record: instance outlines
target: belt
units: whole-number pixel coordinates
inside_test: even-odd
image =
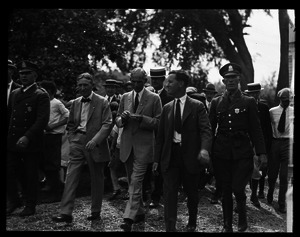
[[[172,142],[173,145],[177,146],[181,146],[183,144],[181,142],[177,142],[176,144],[176,142]]]
[[[280,138],[275,138],[273,137],[274,140],[280,140],[284,141],[285,140],[289,140],[291,138],[282,138],[284,137]]]
[[[75,133],[86,134],[86,132],[85,131],[77,130],[76,129]]]

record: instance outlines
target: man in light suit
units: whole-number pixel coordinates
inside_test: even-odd
[[[103,97],[93,92],[93,77],[88,73],[81,73],[77,79],[77,86],[81,95],[73,101],[70,110],[69,119],[67,124],[68,138],[70,145],[69,161],[64,190],[60,206],[60,215],[51,219],[56,222],[63,222],[72,223],[72,213],[74,208],[77,186],[78,188],[80,173],[86,161],[89,169],[91,180],[91,215],[86,218],[89,220],[95,220],[100,218],[104,186],[104,167],[106,162],[110,160],[107,138],[111,131],[112,116],[108,101]]]
[[[178,190],[181,184],[187,195],[187,203],[189,218],[186,228],[186,232],[194,232],[196,228],[198,205],[198,187],[201,165],[205,166],[209,164],[209,152],[211,147],[212,137],[210,122],[203,103],[186,95],[186,88],[189,82],[189,75],[183,70],[170,71],[167,78],[166,87],[168,94],[176,99],[164,105],[160,120],[156,141],[153,169],[154,173],[157,169],[159,163],[163,177],[164,213],[164,218],[167,232],[172,232],[176,231],[177,212]],[[175,120],[176,111],[178,111],[178,116],[180,121],[177,124]],[[177,108],[175,110],[175,103]]]
[[[162,109],[161,101],[158,95],[144,88],[147,81],[147,73],[141,68],[137,68],[131,71],[131,81],[133,86],[133,90],[122,95],[116,119],[116,125],[124,128],[121,136],[120,151],[120,158],[123,163],[124,161],[127,172],[129,184],[128,193],[129,191],[129,197],[123,217],[124,217],[124,222],[120,227],[127,232],[131,231],[132,224],[145,220],[145,212],[142,197],[142,187],[143,179],[149,163],[153,162],[153,157],[155,138],[155,133],[158,127],[159,120]]]

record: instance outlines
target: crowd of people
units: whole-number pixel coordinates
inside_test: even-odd
[[[248,229],[245,188],[249,184],[251,189],[251,201],[255,207],[260,208],[259,198],[264,200],[266,176],[268,181],[267,202],[272,205],[276,181],[279,177],[278,211],[286,214],[286,194],[288,187],[288,167],[294,128],[294,108],[289,103],[294,99],[290,88],[282,88],[277,95],[281,104],[272,108],[260,100],[260,93],[263,89],[259,83],[248,83],[246,91],[241,91],[239,84],[241,79],[242,69],[237,63],[226,63],[219,71],[226,90],[219,94],[212,83],[208,83],[201,94],[195,87],[190,86],[190,75],[184,70],[171,70],[167,76],[165,67],[150,68],[150,84],[146,70],[138,67],[131,71],[129,82],[123,83],[114,79],[107,79],[104,84],[106,95],[102,96],[94,92],[94,77],[86,71],[77,76],[77,97],[65,104],[55,97],[57,89],[55,83],[50,80],[37,81],[39,71],[37,65],[28,61],[22,61],[18,66],[8,59],[8,81],[7,102],[8,120],[7,143],[7,200],[6,216],[10,215],[18,208],[25,206],[19,216],[24,217],[34,215],[38,197],[41,177],[46,181],[41,191],[46,192],[50,201],[60,201],[59,213],[51,218],[55,222],[72,223],[76,199],[76,192],[84,164],[88,167],[91,186],[91,201],[90,214],[86,219],[91,221],[100,219],[105,186],[108,181],[111,185],[112,191],[109,201],[121,198],[127,201],[123,216],[123,222],[119,227],[129,233],[135,223],[146,221],[145,196],[148,191],[150,197],[149,208],[157,208],[163,199],[165,232],[176,232],[178,195],[181,191],[186,197],[186,205],[189,216],[185,232],[195,232],[197,225],[199,191],[214,180],[215,190],[211,198],[211,205],[221,202],[223,217],[223,232],[233,232],[232,223],[233,210],[238,213],[238,232],[244,232]],[[65,175],[61,178],[61,165],[64,136],[67,136],[68,158]],[[124,176],[127,183],[127,191],[122,195],[119,178]],[[13,74],[18,71],[21,85],[13,81]]]

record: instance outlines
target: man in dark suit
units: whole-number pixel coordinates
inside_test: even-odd
[[[174,99],[170,96],[167,93],[166,89],[164,88],[164,84],[166,73],[166,71],[164,67],[157,67],[155,68],[151,68],[150,70],[151,84],[154,89],[154,92],[159,95],[160,98],[163,106],[167,103]],[[159,202],[161,197],[163,193],[163,178],[160,171],[159,167],[153,178],[154,182],[153,185],[153,189],[151,193],[151,201],[149,205],[149,208],[155,208],[159,206]],[[150,164],[147,171],[146,175],[149,174],[148,179],[148,181],[153,179],[151,178],[152,174],[152,164]]]
[[[189,218],[185,231],[194,232],[196,228],[197,222],[198,203],[199,199],[198,194],[198,184],[201,166],[209,164],[209,153],[212,139],[211,128],[207,114],[203,103],[186,95],[186,88],[190,79],[188,74],[182,70],[176,70],[169,73],[166,84],[166,89],[169,95],[176,99],[164,105],[162,112],[157,135],[153,168],[154,173],[157,169],[159,163],[163,177],[164,213],[164,219],[167,232],[176,231],[178,193],[181,184],[187,196],[187,203]]]
[[[20,216],[29,216],[35,214],[35,208],[37,203],[39,178],[38,171],[38,165],[41,158],[41,150],[43,143],[43,131],[48,123],[50,111],[50,100],[46,91],[39,88],[36,83],[36,80],[38,76],[38,68],[36,64],[28,61],[23,61],[19,66],[20,81],[22,82],[22,87],[15,90],[11,93],[8,106],[10,113],[7,141],[7,194],[9,203],[6,212],[7,214],[11,214],[16,208],[20,206],[20,201],[18,196],[17,173],[20,166],[25,172],[25,208],[20,214]]]
[[[250,83],[248,84],[247,85],[247,90],[245,90],[245,93],[255,99],[258,107],[259,116],[265,144],[266,148],[267,155],[269,154],[271,146],[272,140],[272,128],[269,110],[269,106],[265,103],[260,102],[260,94],[262,89],[260,83]],[[267,174],[267,167],[266,167],[262,170],[262,174],[259,179],[255,179],[252,177],[250,182],[251,192],[252,190],[250,199],[253,204],[257,207],[260,208],[260,203],[258,199],[259,198],[264,198],[265,196],[264,194],[265,178]],[[259,185],[259,193],[257,197],[257,191]]]
[[[222,198],[223,220],[224,221],[223,232],[232,232],[233,199],[232,193],[235,195],[239,217],[238,222],[238,231],[244,232],[247,229],[246,200],[245,188],[251,177],[253,170],[253,145],[258,159],[258,163],[263,166],[266,166],[267,160],[264,140],[255,99],[251,97],[242,94],[239,88],[240,78],[242,72],[240,66],[234,63],[228,63],[218,71],[223,78],[223,82],[226,86],[226,90],[223,95],[215,98],[212,101],[209,115],[213,133],[215,135],[212,153],[215,163],[214,168],[214,172],[219,174],[222,185]]]
[[[108,101],[104,97],[97,94],[92,91],[94,84],[92,75],[88,73],[82,73],[77,78],[77,86],[81,95],[72,102],[70,110],[69,119],[67,124],[68,138],[70,145],[69,160],[64,190],[60,205],[60,215],[52,218],[53,222],[64,222],[71,223],[73,218],[72,215],[75,205],[76,190],[78,186],[81,171],[86,161],[87,163],[91,179],[91,215],[87,217],[87,220],[95,220],[100,218],[104,188],[104,167],[110,159],[107,138],[111,131],[112,116]]]
[[[133,85],[133,90],[122,95],[116,119],[116,124],[119,128],[123,128],[120,144],[120,159],[125,165],[128,177],[129,189],[128,187],[129,197],[124,213],[124,223],[122,223],[120,227],[127,232],[131,231],[132,224],[145,220],[145,211],[142,196],[142,184],[148,165],[153,162],[153,155],[155,139],[155,133],[157,129],[162,108],[161,101],[158,95],[146,89],[145,84],[147,81],[147,75],[144,69],[138,67],[132,70],[131,75],[131,81]]]
[[[13,64],[12,60],[8,60],[8,79],[7,96],[7,105],[10,97],[11,92],[16,89],[21,87],[21,85],[15,82],[12,78],[17,69],[15,65]]]
[[[112,79],[107,79],[103,85],[105,87],[105,91],[106,93],[105,97],[109,102],[110,103],[114,101],[118,102],[118,104],[120,100],[119,97],[116,92],[117,92],[117,88],[120,87],[120,86],[116,80]]]

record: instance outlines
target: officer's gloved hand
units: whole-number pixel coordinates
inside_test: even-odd
[[[201,164],[206,167],[208,167],[210,162],[210,159],[208,151],[204,149],[201,149],[201,150],[198,156],[198,159],[200,163]]]

